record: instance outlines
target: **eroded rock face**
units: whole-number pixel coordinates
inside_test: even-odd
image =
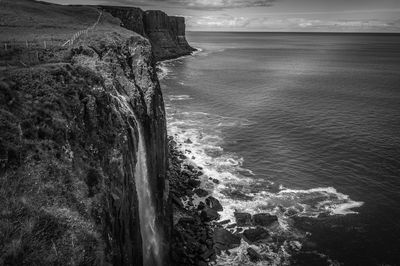
[[[102,6],[103,9],[121,20],[123,27],[136,32],[148,38],[151,42],[154,56],[155,56],[156,60],[162,60],[176,58],[182,56],[191,54],[195,49],[190,46],[187,41],[185,35],[185,19],[182,17],[169,16],[164,12],[157,10],[142,11],[140,8]]]
[[[121,26],[137,33],[143,36],[146,36],[144,24],[144,13],[140,8],[130,7],[114,7],[116,8],[103,7],[105,10],[115,17],[119,18],[121,21]]]
[[[82,44],[62,51],[66,56],[63,62],[38,65],[31,68],[12,69],[1,75],[0,94],[1,159],[0,180],[8,188],[0,193],[2,224],[11,226],[13,232],[1,237],[2,250],[0,264],[61,265],[142,265],[142,245],[135,179],[138,145],[138,127],[131,112],[135,113],[144,132],[151,190],[154,196],[156,212],[156,223],[162,237],[160,245],[163,249],[163,260],[168,265],[168,242],[171,229],[171,215],[166,173],[166,125],[164,105],[160,88],[153,64],[151,46],[148,40],[127,30],[110,30],[92,36]],[[121,102],[121,97],[125,99],[127,106]]]

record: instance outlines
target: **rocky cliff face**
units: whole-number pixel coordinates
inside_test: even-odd
[[[140,133],[139,123],[144,137],[149,187],[154,203],[156,216],[155,220],[160,236],[161,259],[168,265],[171,215],[166,167],[166,124],[163,98],[154,67],[154,60],[150,43],[147,39],[120,27],[114,18],[105,14],[94,32],[85,38],[77,40],[74,46],[35,50],[36,58],[40,61],[30,66],[9,59],[6,68],[0,68],[0,259],[0,265],[143,265],[143,251],[138,197],[136,179]],[[63,7],[62,15],[74,18],[75,14],[96,20],[98,13],[93,7]],[[35,7],[42,12],[58,13],[59,6],[29,2],[29,13]],[[8,58],[17,58],[22,50],[5,51]],[[14,1],[5,1],[13,8]]]
[[[134,31],[148,38],[151,42],[156,60],[161,60],[170,59],[191,54],[195,49],[190,46],[187,41],[185,35],[185,19],[182,17],[169,16],[161,11],[152,10],[143,12],[143,11],[137,8],[102,6],[103,9],[121,20],[123,27]]]

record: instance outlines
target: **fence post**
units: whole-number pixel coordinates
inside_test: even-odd
[[[46,41],[44,41],[44,49],[46,49],[47,48],[46,43]]]
[[[5,51],[7,51],[7,43],[5,43],[4,46],[5,47]]]
[[[29,45],[27,39],[26,42],[26,47],[29,48]]]

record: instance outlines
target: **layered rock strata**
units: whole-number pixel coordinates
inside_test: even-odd
[[[123,27],[136,32],[148,38],[152,45],[153,53],[157,61],[176,58],[182,56],[191,54],[195,49],[188,44],[185,34],[185,20],[183,17],[169,16],[164,12],[156,10],[143,11],[138,8],[102,6],[102,9],[108,12],[114,16],[120,19]]]

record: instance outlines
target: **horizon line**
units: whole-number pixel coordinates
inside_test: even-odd
[[[211,30],[213,31],[207,30],[186,30],[186,32],[204,32],[211,33],[209,32],[222,33],[301,33],[308,34],[312,33],[321,34],[387,34],[400,35],[400,31],[398,32],[363,32],[357,31],[353,32],[347,31],[242,31],[238,30],[238,31],[217,30]]]

